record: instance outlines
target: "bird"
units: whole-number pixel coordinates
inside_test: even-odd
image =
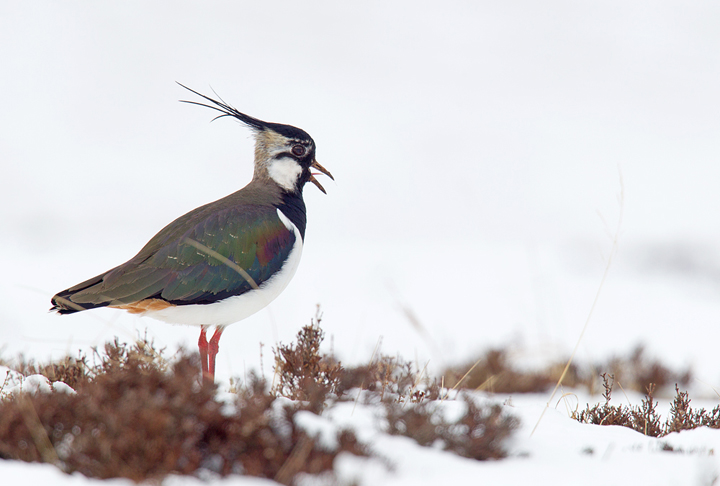
[[[316,160],[316,144],[308,133],[294,126],[263,121],[240,112],[220,98],[216,100],[178,83],[203,101],[180,101],[205,107],[221,112],[216,118],[233,117],[252,130],[255,140],[253,177],[245,187],[227,196],[199,207],[176,219],[159,231],[134,257],[122,264],[54,295],[51,310],[62,315],[104,307],[119,309],[171,323],[200,326],[198,344],[203,378],[214,382],[216,358],[222,333],[226,326],[244,319],[264,308],[284,290],[297,270],[305,239],[306,207],[303,198],[303,188],[309,181],[325,194],[325,189],[315,177],[324,174],[334,181],[333,175]],[[216,328],[209,342],[206,333],[210,327]]]

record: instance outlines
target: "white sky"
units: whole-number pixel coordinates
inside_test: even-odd
[[[225,118],[211,124],[212,111],[176,102],[194,97],[175,84],[175,80],[211,95],[211,88],[241,111],[266,120],[297,125],[315,137],[319,161],[337,177],[325,196],[307,187],[308,224],[306,254],[295,282],[269,313],[248,321],[266,329],[271,320],[285,342],[311,314],[315,302],[322,302],[337,347],[354,347],[355,359],[368,358],[380,332],[391,355],[404,343],[420,357],[433,354],[397,312],[400,301],[416,309],[448,359],[455,347],[466,353],[515,334],[571,347],[592,301],[609,243],[600,213],[612,228],[618,216],[619,171],[624,181],[625,211],[616,280],[609,282],[607,308],[598,308],[598,327],[616,325],[627,334],[619,341],[597,337],[603,352],[625,347],[656,332],[671,333],[682,315],[705,325],[689,332],[715,332],[718,315],[720,167],[720,6],[715,2],[444,2],[223,2],[5,2],[0,11],[0,150],[3,172],[0,185],[1,264],[5,270],[0,328],[6,334],[8,351],[74,350],[81,342],[97,343],[95,318],[46,316],[47,300],[55,292],[125,261],[162,226],[188,210],[241,188],[252,175],[250,131]],[[190,347],[196,332],[108,312],[101,319],[164,333],[162,340],[185,339]],[[238,329],[221,353],[237,348],[254,363],[258,340],[272,344],[271,333],[259,337]]]

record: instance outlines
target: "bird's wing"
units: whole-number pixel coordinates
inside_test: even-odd
[[[236,206],[210,212],[200,212],[184,216],[160,232],[130,261],[105,273],[58,294],[52,301],[62,311],[73,312],[61,304],[64,298],[84,308],[129,304],[152,298],[161,299],[176,305],[212,303],[230,296],[242,294],[261,285],[276,273],[290,254],[297,238],[294,229],[286,227],[273,206]]]

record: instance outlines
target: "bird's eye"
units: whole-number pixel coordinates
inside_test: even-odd
[[[297,156],[301,156],[305,154],[305,147],[299,144],[297,144],[292,147],[291,151],[293,155]]]

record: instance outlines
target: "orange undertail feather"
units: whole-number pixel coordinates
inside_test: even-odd
[[[108,307],[126,310],[132,314],[138,314],[149,311],[156,311],[175,306],[175,305],[161,299],[147,299],[136,302],[120,305],[110,305]]]

